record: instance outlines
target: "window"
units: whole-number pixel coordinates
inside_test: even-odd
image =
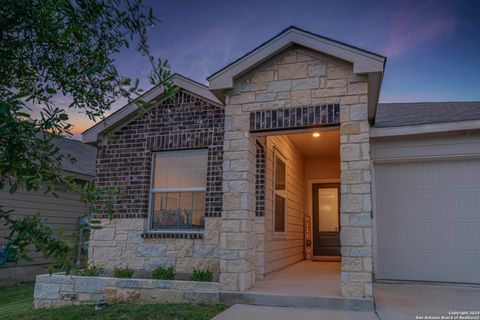
[[[280,233],[286,232],[286,163],[285,159],[277,152],[274,152],[274,231]]]
[[[204,226],[204,221],[206,190],[207,156],[207,150],[196,150],[173,151],[154,153],[153,158],[152,183],[151,196],[151,230],[203,230]]]

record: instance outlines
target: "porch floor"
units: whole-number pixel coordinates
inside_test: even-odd
[[[328,262],[310,261],[304,260],[285,268],[266,275],[263,281],[256,281],[255,286],[248,292],[275,294],[308,296],[337,297],[341,296],[340,282],[341,268],[340,262]]]

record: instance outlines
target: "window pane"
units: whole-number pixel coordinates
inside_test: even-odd
[[[176,178],[178,181],[178,186],[175,186],[176,189],[176,187],[181,188],[190,188],[194,186],[195,186],[193,182],[192,172],[191,169],[189,170],[178,171],[176,174]]]
[[[154,188],[166,188],[167,186],[167,172],[165,171],[155,170],[154,177]]]
[[[201,170],[195,170],[193,173],[193,178],[192,187],[205,187],[206,185],[206,169],[205,171]]]
[[[275,232],[285,232],[285,199],[279,195],[275,195]]]
[[[152,229],[202,230],[204,226],[205,200],[205,192],[162,192],[162,193],[153,193],[153,206]]]
[[[206,187],[207,159],[207,150],[201,150],[172,151],[157,153],[155,156],[154,169],[153,188],[169,188],[174,189],[181,188]]]
[[[285,164],[280,158],[276,157],[275,160],[275,190],[285,190],[286,184],[286,168]]]
[[[179,206],[179,193],[175,193],[177,192],[173,193],[166,193],[166,204],[163,208],[170,210],[176,210]]]
[[[203,170],[207,168],[207,152],[201,152],[203,153],[198,153],[194,160],[193,165],[194,163],[194,169],[199,170]]]

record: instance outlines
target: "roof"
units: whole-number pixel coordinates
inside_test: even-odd
[[[480,101],[473,101],[471,102],[426,102],[404,103],[382,103],[378,104],[374,127],[380,128],[432,124],[473,120],[480,120]]]
[[[303,47],[335,57],[353,64],[353,72],[357,74],[369,74],[369,119],[373,121],[378,100],[386,59],[384,56],[335,40],[310,32],[306,31],[294,26],[290,26],[272,38],[208,77],[210,90],[219,98],[223,100],[225,90],[233,88],[234,79],[251,70],[263,62],[284,50],[294,45],[298,45]]]
[[[54,138],[52,142],[55,145],[60,148],[60,153],[65,156],[69,154],[76,159],[76,162],[74,163],[67,159],[63,159],[63,170],[66,171],[82,175],[90,176],[95,177],[96,153],[96,147],[84,144],[80,141],[67,138]]]
[[[98,136],[112,127],[116,126],[132,116],[140,108],[135,102],[134,100],[110,115],[100,122],[91,127],[82,133],[82,142],[84,143],[97,144]],[[210,92],[208,87],[193,80],[179,74],[174,74],[169,79],[174,85],[193,94],[213,103],[213,104],[222,105],[222,103]],[[149,102],[161,96],[164,92],[164,87],[160,84],[155,86],[136,99],[137,100],[141,99],[146,102]]]
[[[305,30],[295,26],[290,26],[285,29],[269,40],[266,41],[247,53],[227,65],[221,69],[215,72],[207,78],[209,80],[228,68],[239,62],[247,57],[251,55],[263,47],[268,45],[284,34],[292,31],[295,32],[303,33],[310,36],[319,38],[337,45],[347,47],[364,53],[370,55],[375,56],[381,60],[385,61],[386,57],[381,55],[358,47],[330,38]]]

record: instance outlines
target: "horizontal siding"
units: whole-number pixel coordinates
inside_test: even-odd
[[[426,137],[412,137],[385,139],[376,139],[371,141],[371,155],[373,160],[414,159],[424,157],[446,157],[462,155],[480,155],[480,134],[474,133],[468,135],[464,134],[454,134],[442,136]]]
[[[83,202],[81,202],[79,194],[64,192],[57,192],[59,199],[50,194],[46,195],[41,192],[29,192],[19,191],[13,194],[5,190],[0,192],[0,205],[8,209],[13,209],[12,217],[17,218],[22,218],[28,216],[32,216],[38,213],[46,224],[51,227],[54,233],[58,235],[60,230],[64,230],[67,237],[78,230],[79,217],[89,213]],[[45,273],[47,269],[43,268],[47,262],[41,253],[37,252],[32,245],[28,254],[34,261],[21,260],[17,262],[17,267],[26,266],[38,266],[38,273]],[[3,243],[5,238],[9,233],[8,228],[2,223],[0,226],[0,242]],[[4,270],[8,268],[16,268],[9,263]]]
[[[304,187],[303,158],[301,154],[294,146],[286,136],[273,136],[267,139],[266,187],[265,237],[265,269],[267,273],[287,266],[304,259],[304,248],[303,244],[304,236],[304,212],[305,198]],[[274,148],[281,152],[287,161],[287,215],[286,234],[275,234],[273,231],[273,166]]]

